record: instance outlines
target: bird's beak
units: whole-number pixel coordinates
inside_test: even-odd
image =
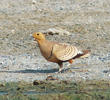
[[[32,39],[32,40],[36,41],[35,37],[33,37],[33,34],[30,34],[30,36]]]
[[[33,33],[32,36],[34,38],[36,38],[36,33]]]
[[[36,33],[33,33],[32,36],[34,39],[34,41],[38,40],[36,38]]]
[[[33,40],[36,41],[35,37]]]

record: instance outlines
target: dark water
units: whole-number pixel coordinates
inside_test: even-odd
[[[0,91],[0,95],[5,95],[9,93],[5,91]]]

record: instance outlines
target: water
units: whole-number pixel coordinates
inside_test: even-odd
[[[6,91],[0,91],[0,96],[3,95],[7,95],[9,93]]]

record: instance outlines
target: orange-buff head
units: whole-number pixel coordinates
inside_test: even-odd
[[[39,32],[34,32],[36,33],[32,33],[34,34],[32,35],[34,39],[40,41],[41,40],[45,40],[45,35],[43,33]]]

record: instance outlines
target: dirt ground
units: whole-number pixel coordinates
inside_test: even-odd
[[[108,0],[51,0],[2,0],[0,3],[0,81],[18,81],[22,80],[26,81],[41,80],[45,80],[48,75],[52,75],[57,78],[61,80],[70,80],[74,81],[81,80],[106,80],[110,79],[110,1]],[[59,27],[66,30],[72,34],[70,36],[62,35],[64,36],[56,35],[47,35],[47,39],[54,41],[64,42],[72,44],[82,49],[91,49],[91,55],[89,58],[79,59],[74,62],[70,67],[71,71],[69,71],[57,74],[55,73],[59,68],[57,64],[52,63],[48,62],[41,56],[37,43],[34,42],[31,36],[32,32],[44,31],[50,28]],[[65,63],[63,68],[67,69],[67,63]]]

